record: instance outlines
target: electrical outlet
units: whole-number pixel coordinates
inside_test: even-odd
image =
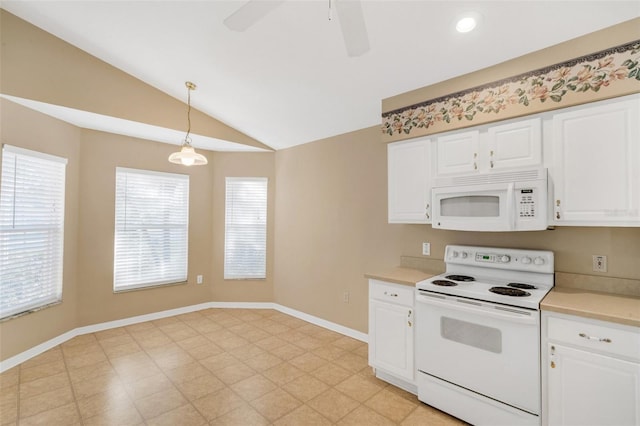
[[[592,256],[593,262],[593,271],[598,272],[607,272],[607,256],[603,255],[594,255]]]
[[[203,284],[203,275],[197,275],[197,284]]]
[[[349,303],[349,292],[347,291],[346,290],[343,294],[343,303]]]
[[[422,247],[422,254],[426,256],[429,256],[430,254],[430,243],[428,242],[423,242]]]

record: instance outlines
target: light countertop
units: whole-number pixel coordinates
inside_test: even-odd
[[[541,310],[550,311],[600,320],[640,327],[640,297],[607,293],[572,288],[556,287],[541,301]],[[441,273],[436,271],[430,272],[404,267],[396,267],[364,274],[366,278],[415,287],[416,283],[432,277]]]
[[[593,291],[558,287],[557,286],[541,301],[541,310],[550,311],[616,323],[640,327],[640,297],[594,292]]]
[[[439,274],[439,272],[426,272],[415,269],[400,267],[396,267],[388,269],[365,274],[366,278],[379,280],[409,286],[415,286],[417,282],[419,282]]]

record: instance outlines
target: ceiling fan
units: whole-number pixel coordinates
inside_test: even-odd
[[[369,51],[369,43],[367,31],[364,19],[360,0],[329,0],[329,20],[331,20],[331,11],[332,5],[335,5],[339,19],[342,33],[346,49],[349,57],[357,57]],[[246,30],[287,0],[250,0],[242,6],[224,20],[224,23],[229,29],[242,32]]]

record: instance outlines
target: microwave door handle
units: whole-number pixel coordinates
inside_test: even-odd
[[[515,184],[512,182],[507,185],[507,218],[510,230],[515,230],[516,226],[515,217],[515,212],[516,208],[515,201]]]

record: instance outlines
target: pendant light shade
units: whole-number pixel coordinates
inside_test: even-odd
[[[191,125],[190,120],[190,113],[191,109],[190,102],[190,91],[196,89],[196,85],[188,80],[185,84],[188,90],[188,105],[187,118],[188,126],[187,133],[183,141],[180,151],[171,154],[168,159],[172,163],[188,166],[197,165],[205,165],[209,162],[204,155],[196,153],[191,144],[191,138],[189,137]]]

